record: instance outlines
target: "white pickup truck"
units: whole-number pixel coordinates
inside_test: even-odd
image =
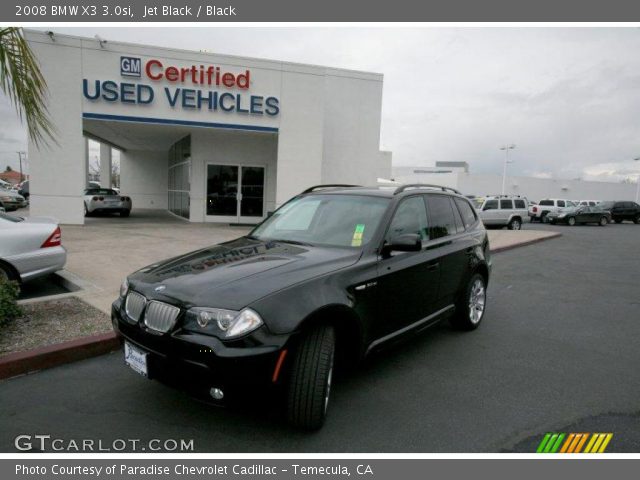
[[[545,223],[547,223],[547,215],[551,212],[558,212],[564,208],[577,206],[576,202],[564,199],[543,199],[537,204],[531,205],[528,210],[528,212],[531,222],[538,221]]]

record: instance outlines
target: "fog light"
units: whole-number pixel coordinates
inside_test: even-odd
[[[213,399],[217,400],[221,400],[224,398],[224,394],[222,390],[218,388],[211,388],[210,390],[210,394]]]

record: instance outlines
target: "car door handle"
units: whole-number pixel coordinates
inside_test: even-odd
[[[431,262],[427,264],[427,270],[429,271],[433,271],[438,269],[440,264],[439,262]]]

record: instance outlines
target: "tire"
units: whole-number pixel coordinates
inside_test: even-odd
[[[548,212],[543,212],[541,215],[540,219],[541,223],[549,223],[549,221],[547,217]]]
[[[615,218],[617,219],[614,219],[615,223],[619,224],[622,223],[623,220],[619,218]]]
[[[287,410],[287,416],[289,423],[297,427],[312,430],[320,429],[325,421],[332,381],[335,350],[335,333],[333,327],[329,325],[320,325],[305,333],[295,354],[288,387]]]
[[[16,276],[13,270],[7,265],[0,262],[0,280],[11,281],[12,281],[16,280]]]
[[[123,217],[129,217],[130,215],[130,210],[124,210],[120,212],[120,216]]]
[[[84,213],[85,217],[89,217],[90,216],[90,212],[88,210],[86,203],[84,205]]]
[[[486,309],[486,279],[481,275],[477,273],[472,276],[458,302],[456,308],[454,315],[451,319],[451,323],[455,328],[463,330],[474,330],[479,326],[484,316]],[[481,304],[481,310],[477,309]],[[480,305],[477,301],[481,301]]]
[[[607,217],[602,216],[599,222],[600,227],[601,226],[606,226],[608,224],[608,220]]]
[[[516,218],[515,218],[511,220],[507,226],[508,229],[511,230],[521,230],[522,226],[522,223],[520,219]]]
[[[638,216],[637,214],[633,221],[636,224],[640,224],[640,213]]]
[[[576,224],[576,219],[573,217],[569,217],[567,220],[567,224],[570,226],[575,226]]]

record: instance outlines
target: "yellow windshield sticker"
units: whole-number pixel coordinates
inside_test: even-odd
[[[363,233],[365,228],[365,224],[357,224],[355,227],[352,240],[351,246],[356,247],[358,247],[362,245]]]

